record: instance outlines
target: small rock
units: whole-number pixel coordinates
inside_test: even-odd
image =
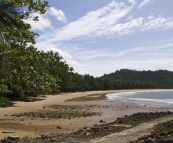
[[[59,126],[57,126],[57,129],[63,129]]]
[[[173,143],[173,139],[166,139],[168,140],[164,140],[163,143]]]
[[[102,123],[105,121],[101,120],[99,121]]]
[[[92,134],[88,132],[87,131],[86,136],[90,136]]]
[[[55,138],[52,138],[51,141],[57,141],[59,139]]]

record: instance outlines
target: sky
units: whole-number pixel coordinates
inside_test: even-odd
[[[111,73],[121,69],[150,70],[158,70],[160,69],[173,71],[173,12],[172,8],[173,4],[173,0],[48,0],[50,6],[47,10],[46,14],[42,15],[36,14],[32,16],[39,15],[39,22],[28,21],[31,25],[33,31],[40,34],[40,36],[36,38],[36,47],[40,50],[58,52],[64,59],[69,66],[74,68],[74,72],[78,72],[80,74],[89,74],[96,77]]]

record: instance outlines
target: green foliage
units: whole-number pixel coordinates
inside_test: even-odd
[[[19,46],[24,46],[24,47],[29,43],[35,44],[35,36],[39,35],[31,31],[30,32],[31,25],[23,22],[23,19],[27,19],[31,17],[31,15],[30,14],[34,12],[40,12],[38,13],[43,14],[47,11],[44,9],[48,6],[48,2],[46,1],[42,2],[38,0],[39,1],[29,0],[1,0],[0,3],[0,31],[6,34],[6,39],[13,49],[14,48],[19,48]],[[37,16],[36,17],[32,17],[34,21],[38,21],[39,20]],[[26,9],[24,13],[23,11],[23,7]]]
[[[157,88],[173,88],[173,72],[165,70],[161,70],[151,71],[150,70],[146,71],[139,71],[126,69],[122,69],[117,71],[116,71],[113,73],[112,73],[102,76],[102,78],[106,78],[114,80],[123,80],[128,81],[132,84],[133,82],[133,86],[136,85],[139,87],[144,88],[150,87]]]
[[[6,80],[1,80],[0,83],[0,95],[3,96],[1,95],[6,95],[6,94],[11,92],[8,88],[8,86],[4,84],[4,81]]]
[[[44,94],[51,93],[54,91],[58,91],[58,87],[55,78],[50,74],[47,71],[48,62],[51,54],[38,51],[35,47],[31,46],[27,47],[28,43],[35,43],[35,36],[39,35],[35,33],[30,30],[31,26],[28,24],[23,22],[23,18],[24,19],[30,18],[30,13],[34,12],[38,12],[43,15],[46,11],[45,9],[49,3],[47,1],[41,2],[40,0],[36,1],[32,0],[1,0],[0,3],[0,62],[0,70],[1,74],[0,76],[0,80],[4,79],[4,83],[1,86],[2,91],[8,93],[8,96],[26,96],[24,95],[31,96],[35,96],[40,94]],[[22,9],[24,6],[27,11],[23,13]],[[38,17],[33,17],[33,20],[38,21]],[[12,93],[7,92],[8,90]]]
[[[10,100],[9,99],[5,97],[1,96],[0,97],[0,105],[1,105],[6,102]]]

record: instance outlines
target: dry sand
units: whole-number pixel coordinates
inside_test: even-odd
[[[30,102],[13,102],[13,104],[7,107],[0,107],[0,140],[9,135],[13,135],[21,137],[27,136],[30,137],[36,137],[42,135],[40,134],[45,134],[49,135],[53,133],[57,132],[56,126],[60,126],[62,129],[58,131],[64,133],[69,133],[75,130],[80,128],[92,126],[95,124],[101,124],[99,120],[103,120],[107,122],[113,122],[117,117],[121,117],[125,115],[130,115],[134,113],[143,112],[154,111],[158,110],[161,111],[165,111],[168,109],[161,109],[142,106],[136,104],[119,101],[101,100],[95,101],[77,102],[79,101],[64,102],[67,100],[79,97],[83,97],[88,95],[97,94],[93,98],[100,94],[108,93],[125,92],[135,91],[133,90],[113,90],[109,91],[100,91],[82,92],[70,93],[66,93],[59,95],[48,95],[40,101]],[[100,112],[102,113],[101,116],[84,117],[67,119],[50,119],[52,120],[44,119],[34,119],[27,117],[21,117],[17,118],[11,115],[15,113],[31,112],[42,111],[48,111],[53,109],[47,108],[52,105],[67,105],[65,106],[76,105],[86,106],[93,105],[98,105],[96,106],[92,106],[91,111]],[[5,131],[11,133],[2,133]]]

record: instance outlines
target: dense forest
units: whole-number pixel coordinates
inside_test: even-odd
[[[35,96],[47,94],[57,94],[60,92],[68,92],[100,90],[121,89],[138,89],[161,88],[172,88],[173,83],[172,82],[173,76],[172,72],[164,71],[154,71],[156,72],[148,71],[143,71],[121,70],[111,74],[105,75],[101,77],[94,77],[90,75],[81,75],[77,73],[73,72],[73,67],[70,67],[59,54],[52,51],[46,52],[37,50],[34,46],[35,42],[35,37],[39,35],[31,30],[31,25],[23,22],[23,19],[31,18],[30,13],[37,12],[44,14],[48,5],[48,1],[41,2],[40,0],[36,1],[32,0],[20,0],[16,1],[10,0],[8,1],[1,1],[0,4],[0,74],[0,104],[5,101],[12,98],[26,98],[31,96]],[[32,17],[34,21],[38,21],[38,16]],[[25,13],[20,10],[24,7],[27,9]]]
[[[118,70],[113,73],[108,74],[104,74],[101,78],[106,79],[118,80],[122,80],[131,82],[135,82],[150,83],[154,85],[155,85],[156,88],[173,88],[173,73],[172,71],[162,70],[150,71],[152,70],[145,71],[141,71],[126,69],[120,69],[122,70]]]

